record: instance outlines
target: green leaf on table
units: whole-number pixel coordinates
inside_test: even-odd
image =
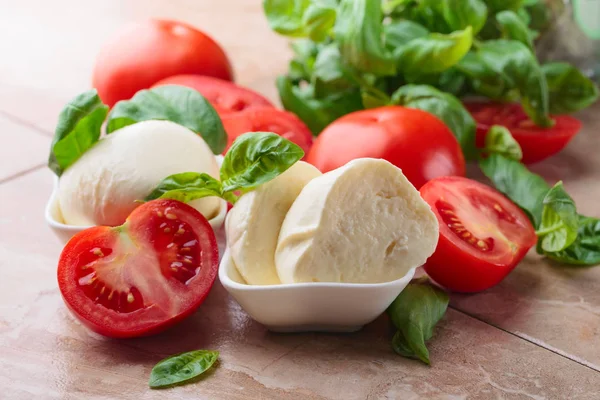
[[[186,203],[203,197],[214,196],[222,197],[223,194],[221,184],[218,180],[205,173],[188,172],[171,175],[162,180],[159,184],[143,201],[149,201],[160,198],[165,199],[174,199]]]
[[[575,204],[572,198],[564,190],[563,183],[559,181],[556,185],[551,188],[546,195],[543,201],[543,206],[541,222],[537,230],[539,239],[538,244],[538,251],[541,253],[550,253],[562,251],[571,245],[576,239],[579,226],[578,216]]]
[[[471,26],[464,30],[454,32],[450,34],[430,33],[428,36],[415,39],[400,47],[394,51],[394,57],[398,63],[399,68],[406,76],[417,76],[425,74],[440,73],[457,64],[467,53],[471,47],[473,38]]]
[[[219,154],[225,149],[227,142],[227,136],[219,116],[213,107],[200,93],[193,89],[175,85],[168,85],[146,90],[139,91],[132,99],[118,102],[109,113],[107,124],[107,133],[111,133],[126,126],[148,120],[164,120],[171,121],[186,127],[201,136],[215,154]]]
[[[60,113],[51,147],[48,163],[50,169],[59,176],[70,166],[74,163],[99,140],[102,125],[108,112],[108,106],[102,103],[95,88],[77,96],[66,105]]]
[[[392,341],[393,349],[402,356],[418,359],[425,363],[430,365],[429,352],[425,343],[432,338],[434,328],[444,315],[447,309],[449,298],[446,292],[430,283],[426,277],[414,280],[403,290],[386,310],[393,324],[398,330]]]
[[[571,64],[563,62],[554,62],[543,65],[542,69],[548,83],[549,93],[550,112],[553,114],[561,114],[572,113],[583,109],[594,103],[598,98],[598,88],[594,82],[582,74],[582,72]]]
[[[483,150],[484,153],[489,154],[495,153],[514,160],[519,161],[521,160],[523,156],[521,147],[506,127],[497,125],[493,125],[486,134],[485,139],[485,146]]]
[[[390,51],[394,51],[397,48],[402,46],[415,39],[425,37],[429,34],[429,30],[417,23],[409,20],[395,20],[384,26],[384,39],[385,45]]]
[[[495,17],[502,33],[503,38],[515,40],[520,42],[527,46],[530,50],[534,49],[533,39],[530,30],[520,17],[515,12],[507,10],[497,13]]]
[[[219,351],[197,350],[171,356],[162,360],[154,366],[151,372],[149,383],[150,388],[159,388],[166,387],[182,383],[199,376],[212,367],[217,360],[219,355]]]
[[[304,13],[302,21],[306,35],[312,40],[316,42],[320,42],[326,39],[332,30],[335,23],[337,14],[336,9],[337,4],[336,4],[335,0],[319,0],[321,1],[313,0]]]
[[[385,47],[383,41],[383,18],[380,0],[340,0],[337,17],[334,29],[334,37],[339,46],[342,57],[345,63],[359,72],[369,73],[380,76],[396,74],[396,66],[391,54]]]
[[[269,25],[271,29],[280,34],[293,37],[300,37],[305,35],[303,19],[306,10],[310,4],[310,0],[263,0],[263,8]]]
[[[299,146],[276,134],[267,132],[252,132],[239,136],[225,155],[220,171],[221,184],[223,192],[231,192],[239,190],[245,192],[269,181],[281,174],[304,156],[304,152]]]
[[[580,214],[578,224],[579,226],[576,240],[570,246],[563,250],[558,252],[546,253],[546,257],[559,262],[572,265],[587,266],[591,266],[600,264],[600,219],[582,216]]]
[[[420,109],[431,113],[443,121],[453,133],[457,139],[463,151],[465,158],[470,159],[474,158],[476,152],[475,145],[475,135],[476,125],[470,113],[466,110],[461,102],[453,96],[426,85],[404,85],[397,90],[392,96],[392,103],[407,107]]]
[[[492,182],[496,189],[503,193],[528,214],[532,222],[534,227],[538,227],[542,219],[543,201],[550,188],[550,187],[543,178],[536,174],[531,172],[520,162],[503,156],[498,154],[490,154],[489,156],[479,161],[479,165],[483,172]]]

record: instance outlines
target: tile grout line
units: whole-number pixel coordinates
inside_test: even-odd
[[[544,349],[561,357],[569,360],[587,368],[595,372],[600,373],[600,369],[595,365],[579,358],[579,357],[569,355],[569,354],[557,348],[542,343],[527,335],[522,336],[484,320],[481,318],[449,305],[448,308],[479,321],[527,342]]]
[[[21,177],[37,170],[42,168],[46,166],[46,163],[42,163],[32,167],[8,176],[0,179],[0,185]]]
[[[40,134],[47,138],[50,135],[52,135],[52,132],[46,130],[30,122],[19,117],[13,115],[3,110],[0,110],[0,115],[4,117],[14,123],[30,128],[38,134]]]

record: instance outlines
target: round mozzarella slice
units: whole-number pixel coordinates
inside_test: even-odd
[[[281,283],[276,272],[274,257],[279,231],[288,210],[304,186],[311,180],[322,174],[313,166],[301,161],[295,164],[275,179],[240,197],[233,208],[229,212],[226,223],[226,234],[231,256],[240,274],[248,284],[259,285],[269,285]]]
[[[306,185],[294,202],[286,216],[280,232],[276,253],[276,267],[281,283],[314,282],[380,283],[401,278],[412,268],[422,265],[435,250],[438,238],[438,221],[429,206],[403,174],[401,170],[385,160],[364,158],[355,160],[342,167],[316,178]]]

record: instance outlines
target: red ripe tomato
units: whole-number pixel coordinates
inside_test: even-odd
[[[131,98],[137,91],[149,88],[161,79],[180,74],[201,74],[231,81],[233,75],[230,63],[224,51],[214,40],[204,33],[184,23],[164,20],[149,20],[127,26],[108,42],[104,46],[98,56],[93,74],[93,85],[97,90],[102,101],[112,107],[118,101]]]
[[[564,148],[579,131],[582,125],[580,121],[568,115],[551,116],[555,122],[554,127],[546,128],[536,126],[525,113],[520,104],[480,103],[475,102],[465,104],[477,123],[477,147],[484,147],[486,134],[492,125],[502,125],[509,129],[512,135],[522,148],[523,154],[523,162],[528,164],[541,161],[557,153]]]
[[[325,128],[317,138],[306,160],[314,165],[324,173],[342,166],[354,159],[367,157],[384,159],[399,167],[414,186],[418,188],[433,178],[450,175],[465,176],[465,162],[459,144],[447,126],[435,116],[422,110],[405,108],[400,106],[387,106],[378,108],[350,113],[338,119]]]
[[[80,232],[69,241],[61,254],[58,267],[58,283],[64,301],[79,320],[93,331],[109,337],[124,338],[153,334],[163,330],[193,313],[205,299],[216,277],[219,256],[215,235],[206,219],[192,207],[174,200],[155,200],[136,208],[121,227],[98,226]]]
[[[299,146],[307,153],[311,147],[313,139],[311,131],[307,127],[295,114],[285,111],[273,108],[254,108],[241,112],[222,115],[222,121],[228,136],[228,142],[227,147],[224,153],[227,151],[237,137],[248,132],[273,132],[293,142]]]
[[[153,87],[164,85],[179,85],[189,87],[196,90],[206,98],[213,106],[220,115],[233,112],[238,112],[256,108],[274,108],[271,102],[261,95],[249,89],[237,85],[231,82],[220,79],[205,76],[195,75],[178,75],[161,80]]]
[[[536,242],[537,238],[534,228],[522,210],[496,190],[481,183],[463,177],[442,177],[430,181],[420,189],[421,196],[428,203],[438,219],[440,230],[438,245],[434,253],[427,261],[424,268],[428,275],[439,284],[451,290],[461,292],[478,292],[496,285],[520,262],[527,252]]]

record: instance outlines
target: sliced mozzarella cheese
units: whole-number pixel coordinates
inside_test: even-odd
[[[314,179],[306,185],[294,202],[286,216],[280,232],[276,253],[276,267],[281,283],[316,282],[376,283],[400,279],[412,268],[422,265],[435,250],[438,238],[438,221],[429,206],[403,174],[401,170],[385,160],[364,158],[352,161],[344,166]]]
[[[249,284],[262,285],[268,285],[280,283],[275,266],[274,256],[280,229],[286,214],[303,187],[311,180],[321,174],[314,166],[300,161],[295,164],[280,176],[250,192],[241,196],[229,213],[226,222],[226,234],[231,256],[240,274]]]

